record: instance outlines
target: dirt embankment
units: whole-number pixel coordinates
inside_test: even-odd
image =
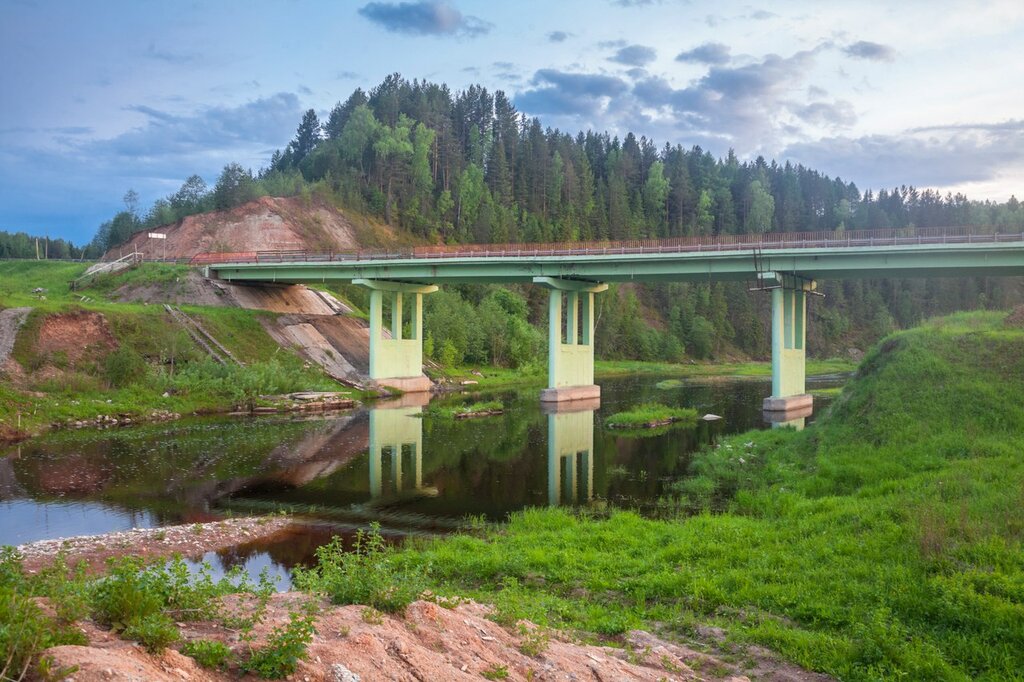
[[[86,311],[77,311],[65,313],[48,315],[40,325],[33,349],[35,355],[41,358],[48,358],[52,361],[74,367],[86,359],[97,359],[116,349],[118,345],[105,316],[98,312]]]
[[[644,631],[630,632],[623,648],[579,644],[561,634],[544,632],[524,621],[513,632],[489,620],[492,608],[468,601],[450,609],[423,600],[410,604],[404,616],[394,617],[367,611],[366,607],[319,605],[316,632],[307,657],[289,679],[313,682],[372,682],[377,680],[468,682],[484,679],[555,681],[586,680],[646,681],[715,680],[738,682],[749,680],[735,666],[715,657],[662,640]],[[234,670],[223,671],[200,668],[194,660],[171,649],[159,655],[149,655],[138,646],[115,638],[112,634],[88,622],[81,625],[90,646],[60,646],[46,652],[57,666],[76,666],[75,682],[121,680],[192,681],[257,679]],[[272,627],[288,623],[288,613],[306,596],[296,593],[283,593],[272,598],[266,619],[255,629],[257,647],[263,642]],[[183,640],[210,639],[224,642],[237,653],[244,653],[247,645],[239,640],[238,633],[211,623],[186,623],[182,629]],[[766,675],[763,679],[799,681],[825,679],[808,673],[792,674],[785,665],[775,664],[778,675]]]
[[[245,285],[205,279],[199,271],[191,271],[172,282],[130,283],[113,290],[118,301],[156,304],[230,306],[279,313],[279,317],[260,320],[265,330],[282,347],[293,348],[307,360],[322,367],[328,375],[347,384],[362,385],[368,381],[369,355],[369,331],[366,322],[350,315],[352,309],[329,293],[299,285],[262,284],[258,285]]]
[[[373,244],[387,243],[396,239],[393,229],[379,224],[372,224],[361,218],[350,217],[340,210],[314,199],[263,197],[226,211],[215,211],[189,216],[176,223],[153,228],[135,235],[129,242],[113,249],[104,256],[104,260],[112,260],[123,254],[139,251],[149,258],[187,259],[199,253],[280,250],[340,251]],[[147,236],[151,232],[167,234],[166,239],[152,239]]]

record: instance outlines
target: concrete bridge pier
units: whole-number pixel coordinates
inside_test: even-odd
[[[353,279],[353,283],[370,288],[369,376],[376,383],[405,392],[416,392],[429,391],[432,385],[428,377],[423,374],[422,327],[423,295],[438,291],[438,286],[384,280],[364,279]],[[404,314],[404,300],[406,296],[411,297],[413,301],[408,335],[403,338]],[[385,338],[383,312],[385,296],[391,304],[390,338]]]
[[[813,404],[813,397],[806,393],[805,383],[807,300],[808,293],[815,290],[817,284],[813,280],[786,274],[776,274],[779,287],[772,290],[772,395],[764,400],[763,411],[774,413],[809,413]]]
[[[533,282],[550,289],[549,310],[549,340],[548,387],[541,391],[541,402],[557,402],[600,398],[600,387],[594,384],[594,347],[593,343],[594,327],[594,294],[607,290],[608,284],[548,277],[534,277]]]

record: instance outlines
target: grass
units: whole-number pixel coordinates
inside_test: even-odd
[[[688,364],[624,360],[595,360],[595,377],[606,377],[630,374],[659,374],[671,377],[694,377],[717,376],[742,377],[762,377],[771,376],[771,363],[754,361],[744,362],[707,362]],[[830,359],[808,359],[806,363],[806,374],[811,376],[846,373],[854,371],[858,365],[854,362],[840,357]]]
[[[172,284],[187,272],[185,266],[152,263],[100,280],[81,292],[69,292],[67,282],[82,272],[88,264],[45,261],[14,261],[0,263],[0,306],[31,305],[34,309],[18,336],[12,355],[26,370],[57,369],[60,374],[47,379],[29,378],[28,390],[17,390],[0,375],[0,432],[37,433],[53,424],[93,420],[102,415],[125,415],[137,420],[149,418],[157,410],[182,414],[215,412],[263,404],[259,396],[303,390],[336,390],[339,386],[316,368],[309,367],[291,350],[282,349],[263,329],[260,320],[273,314],[226,307],[183,306],[184,310],[199,322],[246,365],[219,366],[210,360],[166,314],[161,306],[112,302],[108,300],[113,291],[126,284]],[[89,312],[101,313],[120,348],[113,359],[100,349],[71,365],[63,353],[38,354],[35,342],[48,315]],[[30,293],[37,286],[47,289],[44,300]]]
[[[689,483],[679,487],[675,501],[686,513],[674,519],[652,520],[624,511],[597,519],[559,509],[529,509],[481,535],[425,541],[403,551],[396,560],[427,568],[435,593],[458,594],[496,604],[501,623],[526,618],[543,625],[614,638],[640,626],[683,638],[695,637],[697,623],[721,626],[732,642],[765,645],[798,665],[849,680],[1024,680],[1024,450],[1024,330],[1003,328],[1001,313],[954,314],[887,338],[867,355],[853,380],[816,424],[801,432],[782,429],[729,436],[692,459]]]
[[[447,418],[461,418],[478,415],[483,416],[494,414],[501,413],[504,407],[500,401],[494,400],[477,402],[469,404],[453,406],[437,406],[429,407],[424,411],[423,416]]]
[[[651,428],[673,424],[683,424],[691,426],[697,423],[697,410],[690,408],[674,408],[656,403],[647,403],[633,409],[613,414],[606,419],[605,423],[609,428],[620,429],[640,429]]]
[[[308,645],[314,635],[315,603],[308,599],[289,608],[287,624],[276,625],[260,646],[254,646],[254,627],[264,619],[275,586],[266,573],[256,582],[251,581],[240,566],[230,570],[219,580],[212,579],[212,567],[205,563],[195,575],[182,559],[148,565],[136,557],[111,559],[105,577],[88,577],[81,568],[70,569],[63,557],[58,557],[53,565],[34,575],[25,574],[18,554],[8,546],[0,551],[0,648],[5,654],[0,660],[0,680],[49,679],[45,648],[62,644],[87,644],[86,637],[74,623],[88,618],[125,639],[136,641],[154,655],[182,641],[179,621],[205,621],[236,631],[239,641],[247,643],[247,654],[237,655],[221,642],[199,639],[181,642],[181,650],[205,667],[226,669],[232,666],[268,679],[280,679],[294,673],[298,662],[306,658]],[[244,595],[229,605],[220,599],[227,595]],[[47,612],[35,601],[44,598],[52,608]]]

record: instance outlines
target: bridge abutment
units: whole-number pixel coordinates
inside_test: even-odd
[[[813,397],[806,393],[806,339],[807,295],[817,287],[813,280],[782,274],[775,275],[780,285],[772,290],[772,395],[764,400],[763,409],[768,412],[781,413],[810,411],[813,404]]]
[[[541,391],[541,402],[558,402],[600,398],[600,387],[594,384],[594,294],[607,290],[607,284],[547,277],[535,277],[533,282],[549,288],[549,340],[548,387]]]
[[[353,283],[370,288],[369,376],[376,383],[405,392],[416,392],[429,391],[432,385],[430,379],[423,374],[422,325],[423,295],[439,290],[437,286],[382,280],[354,279]],[[384,335],[384,309],[385,297],[390,302],[391,312],[388,328],[389,338]],[[412,300],[408,334],[404,333],[405,319],[404,313],[406,297]]]

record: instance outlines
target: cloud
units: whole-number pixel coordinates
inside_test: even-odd
[[[654,48],[636,44],[632,44],[621,48],[608,60],[629,66],[638,67],[642,67],[657,59],[657,53]]]
[[[853,125],[857,118],[852,104],[844,100],[838,100],[832,103],[816,102],[804,105],[795,105],[790,108],[797,117],[806,122],[827,127],[844,127]]]
[[[858,41],[849,45],[842,49],[843,53],[849,56],[856,58],[877,61],[891,62],[895,59],[896,53],[895,49],[889,46],[878,43],[867,41]]]
[[[660,4],[661,0],[612,0],[612,4],[624,7],[639,7],[648,6],[656,4]]]
[[[552,31],[547,34],[548,41],[554,43],[559,43],[564,42],[575,34],[560,30],[555,30],[557,31]]]
[[[747,16],[751,19],[761,21],[776,18],[778,15],[772,12],[765,10],[760,9],[756,10]]]
[[[615,77],[597,74],[569,73],[553,69],[542,69],[537,71],[531,81],[532,89],[519,93],[515,98],[516,107],[531,114],[592,115],[602,110],[607,98],[612,98],[627,92],[629,87],[625,81]]]
[[[53,135],[44,142],[30,143],[19,139],[0,144],[0,205],[5,206],[2,229],[47,226],[58,226],[50,232],[86,242],[99,224],[121,208],[120,198],[129,186],[140,192],[143,206],[177,189],[186,177],[196,172],[212,183],[226,163],[235,162],[255,169],[266,164],[273,149],[283,147],[293,135],[304,110],[297,95],[285,92],[251,101],[237,106],[214,106],[182,114],[141,105],[126,108],[142,117],[137,127],[106,139],[84,137],[88,132],[80,127],[46,130]]]
[[[683,62],[688,62],[719,65],[730,61],[730,49],[726,44],[712,42],[708,42],[686,51],[680,52],[675,58],[676,61]]]
[[[799,52],[787,57],[771,54],[757,62],[736,66],[711,66],[704,76],[691,82],[685,87],[677,88],[664,78],[654,77],[638,80],[632,90],[634,115],[643,114],[670,126],[673,137],[698,137],[752,152],[777,150],[784,140],[800,134],[800,126],[793,127],[794,122],[811,123],[832,127],[849,124],[853,111],[838,103],[828,107],[815,107],[793,99],[794,94],[806,77],[823,45],[813,49]]]
[[[371,2],[359,9],[357,13],[391,32],[419,35],[475,37],[488,33],[494,26],[490,23],[473,16],[463,15],[460,11],[444,0],[427,0],[419,2]]]
[[[947,187],[969,182],[982,182],[996,179],[1005,171],[1019,166],[1024,154],[1024,120],[1010,120],[998,123],[979,123],[915,128],[891,135],[871,135],[853,138],[845,137],[832,137],[789,145],[783,153],[787,157],[828,173],[840,173],[847,178],[870,178],[874,188],[892,187],[905,184],[921,187],[930,186]]]
[[[175,114],[140,105],[127,108],[145,115],[148,119],[143,126],[123,133],[111,139],[88,142],[86,151],[117,156],[155,158],[195,152],[205,154],[227,151],[239,145],[258,145],[262,147],[280,145],[289,139],[302,115],[303,111],[297,96],[292,93],[279,93],[268,97],[257,99],[236,107],[210,107],[188,115]]]

